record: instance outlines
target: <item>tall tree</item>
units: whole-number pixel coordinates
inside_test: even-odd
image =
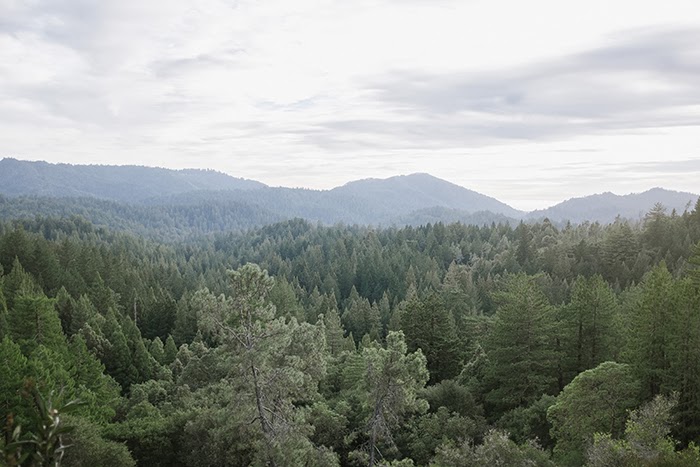
[[[671,290],[673,311],[670,317],[670,341],[666,347],[669,361],[669,379],[666,390],[679,394],[675,409],[678,422],[673,433],[684,443],[696,440],[700,434],[700,293],[689,279],[675,280]]]
[[[66,353],[66,339],[62,332],[61,323],[53,304],[53,301],[42,294],[36,294],[28,295],[22,294],[15,297],[13,308],[9,313],[8,322],[13,339],[22,349],[26,356],[38,346],[43,345],[59,353]]]
[[[663,262],[646,275],[642,285],[641,299],[637,306],[633,307],[628,317],[628,347],[626,353],[627,358],[633,366],[642,384],[645,399],[651,398],[665,390],[670,390],[669,382],[670,370],[669,348],[673,341],[672,332],[674,319],[673,278]]]
[[[243,410],[251,410],[251,421],[256,421],[261,431],[263,448],[259,454],[265,462],[271,465],[290,465],[301,462],[312,453],[312,447],[305,435],[303,413],[294,403],[311,400],[318,391],[318,383],[325,373],[325,338],[323,328],[306,323],[300,324],[292,317],[288,322],[282,311],[279,315],[269,297],[275,280],[257,265],[248,264],[235,271],[229,271],[232,294],[230,298],[221,297],[210,299],[202,310],[202,328],[228,349],[235,365],[241,393],[250,395],[250,406]]]
[[[538,399],[544,393],[549,393],[556,388],[556,374],[555,369],[556,355],[553,332],[552,308],[534,277],[519,274],[508,277],[503,290],[497,297],[499,304],[494,321],[486,340],[485,347],[489,361],[485,382],[490,389],[486,396],[487,401],[497,409],[506,410],[521,406],[526,406]]]
[[[393,446],[392,433],[406,414],[413,412],[424,412],[428,407],[427,402],[419,397],[419,390],[424,387],[428,379],[428,374],[425,358],[420,350],[408,354],[403,332],[390,332],[387,337],[385,349],[376,343],[362,349],[362,357],[365,368],[364,377],[361,382],[365,396],[364,404],[368,411],[366,428],[367,442],[367,460],[370,467],[376,464],[381,441]]]
[[[401,313],[401,328],[405,334],[408,347],[410,351],[421,349],[426,358],[432,382],[438,382],[444,379],[456,376],[460,372],[461,349],[457,338],[455,322],[451,313],[446,309],[437,293],[432,293],[423,300],[415,298],[406,303]]]
[[[2,358],[2,365],[0,365],[0,419],[3,429],[7,426],[7,418],[11,416],[21,418],[26,412],[21,394],[22,383],[24,379],[28,374],[28,362],[26,357],[22,353],[21,348],[6,335],[0,342],[0,355]],[[23,412],[18,414],[19,411]]]
[[[616,313],[616,298],[613,291],[600,275],[596,275],[590,278],[579,277],[573,285],[571,302],[563,307],[561,315],[564,337],[564,347],[567,353],[569,370],[573,373],[572,377],[586,369],[592,368],[601,362],[610,359],[614,356],[616,326],[614,321]]]

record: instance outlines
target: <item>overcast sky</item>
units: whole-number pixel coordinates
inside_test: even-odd
[[[697,0],[540,1],[536,0],[264,0],[260,1],[176,0],[0,0],[0,156],[55,162],[147,165],[174,168],[210,168],[274,185],[330,188],[354,179],[426,172],[494,197],[523,210],[544,207],[571,197],[606,191],[629,193],[657,187],[700,192],[700,5]]]

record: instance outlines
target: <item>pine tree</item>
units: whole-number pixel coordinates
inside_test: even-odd
[[[326,343],[329,354],[333,357],[338,357],[346,349],[344,333],[337,310],[333,309],[323,316],[323,321],[325,328],[325,335]]]
[[[1,274],[0,276],[0,340],[9,335],[8,313],[5,299],[3,289],[3,282]]]
[[[673,278],[663,262],[647,274],[641,286],[642,293],[640,303],[632,309],[628,317],[628,347],[626,351],[626,357],[633,366],[638,377],[641,381],[645,399],[651,398],[665,390],[671,389],[669,385],[670,368],[669,349],[672,344],[672,331],[675,313],[673,303]]]
[[[86,323],[90,322],[92,318],[99,313],[87,295],[81,295],[77,302],[74,302],[73,311],[70,320],[70,324],[67,334],[72,335],[77,334]]]
[[[61,328],[61,323],[52,300],[43,295],[23,295],[15,296],[13,309],[9,312],[8,321],[10,331],[14,341],[21,347],[25,355],[29,355],[37,346],[43,345],[59,353],[66,353],[66,341]]]
[[[109,344],[105,352],[103,359],[108,374],[114,378],[120,385],[123,391],[127,392],[131,384],[138,382],[139,375],[138,371],[131,361],[131,355],[128,344],[121,327],[118,322],[114,311],[110,309],[107,315],[102,331]]]
[[[460,372],[461,349],[457,338],[455,322],[452,315],[444,306],[440,298],[436,293],[432,293],[422,301],[416,298],[407,302],[401,316],[401,328],[405,334],[408,347],[410,351],[421,349],[426,358],[431,377],[433,383],[456,376]]]
[[[105,367],[88,349],[84,340],[79,334],[70,339],[70,357],[68,365],[68,370],[72,378],[80,388],[76,396],[86,404],[91,419],[103,423],[108,422],[114,417],[116,405],[119,400],[120,390],[118,383],[112,378],[104,374]]]
[[[278,314],[269,297],[274,281],[266,272],[253,264],[249,264],[229,273],[233,295],[227,299],[203,301],[202,318],[201,324],[204,330],[227,348],[235,362],[235,374],[242,393],[250,395],[249,406],[241,409],[251,411],[261,430],[263,448],[259,452],[262,461],[272,466],[295,463],[289,460],[311,450],[311,443],[302,434],[303,418],[294,403],[300,401],[309,401],[318,391],[318,384],[325,373],[325,339],[323,326],[316,326],[305,323],[299,325],[294,317],[287,321],[283,312]]]
[[[477,314],[479,307],[479,302],[477,292],[473,280],[471,271],[465,266],[452,262],[448,268],[441,287],[441,295],[446,308],[452,313],[456,322],[464,316]]]
[[[163,365],[165,360],[164,347],[163,343],[160,338],[156,336],[151,342],[148,348],[149,352],[155,361],[159,364]]]
[[[613,291],[599,274],[590,278],[579,277],[573,285],[571,302],[563,307],[561,315],[563,338],[563,346],[566,351],[568,359],[568,367],[572,377],[584,370],[594,367],[603,361],[610,359],[614,356],[615,335],[616,299]]]
[[[140,332],[131,317],[127,316],[122,322],[122,329],[129,349],[130,359],[138,373],[137,381],[142,382],[146,381],[154,377],[157,363],[146,348],[145,344]]]
[[[3,287],[8,309],[14,309],[15,298],[24,295],[36,295],[41,293],[41,289],[36,283],[32,276],[24,269],[17,258],[15,258],[10,273],[3,276]]]
[[[172,336],[173,335],[168,335],[168,336],[164,345],[164,349],[163,364],[165,365],[169,365],[173,363],[177,357],[178,349]]]
[[[670,316],[669,342],[666,347],[669,363],[668,381],[666,385],[668,391],[675,392],[678,396],[677,405],[675,409],[678,423],[675,430],[676,435],[684,444],[696,439],[700,434],[700,294],[693,284],[689,279],[675,281],[670,292],[673,310]]]
[[[24,379],[28,376],[28,360],[23,354],[19,346],[12,341],[7,335],[0,342],[0,373],[0,418],[0,422],[5,428],[8,416],[12,415],[21,419],[26,413],[24,401],[21,395],[21,391]]]
[[[175,324],[173,332],[173,337],[177,344],[191,343],[193,341],[197,331],[197,318],[190,299],[187,295],[183,295],[183,297],[177,302]]]
[[[509,277],[505,284],[505,289],[497,297],[499,304],[493,324],[487,337],[485,348],[490,362],[486,377],[486,383],[491,389],[486,396],[488,401],[494,406],[505,410],[520,406],[526,406],[538,399],[544,393],[551,393],[556,386],[556,375],[554,365],[557,360],[554,344],[552,324],[552,308],[533,277],[519,274]]]
[[[366,449],[368,465],[372,467],[376,464],[377,455],[380,451],[381,442],[393,446],[393,432],[407,414],[416,412],[421,413],[428,409],[428,403],[417,394],[426,384],[428,377],[425,358],[420,350],[408,354],[403,332],[390,332],[387,338],[386,349],[375,343],[363,349],[362,354],[365,370],[364,378],[361,380],[365,393],[364,405],[368,411],[366,435],[368,439]]]

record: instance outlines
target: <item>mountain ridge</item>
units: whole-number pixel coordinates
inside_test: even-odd
[[[641,219],[657,203],[661,203],[667,210],[680,212],[692,208],[699,198],[698,194],[667,189],[659,187],[654,187],[645,191],[619,195],[609,191],[580,197],[574,197],[544,209],[531,211],[524,218],[530,220],[536,220],[545,218],[559,222],[570,221],[575,223],[587,221],[596,221],[604,223],[612,222],[618,217],[633,220]]]
[[[370,178],[356,180],[328,190],[317,190],[302,188],[271,187],[257,181],[234,177],[214,170],[190,169],[177,170],[139,166],[77,165],[22,161],[7,157],[0,161],[0,220],[40,215],[80,215],[99,223],[133,230],[135,225],[150,226],[168,224],[169,215],[180,230],[200,234],[214,231],[244,229],[295,217],[326,224],[358,224],[380,226],[395,226],[458,222],[473,224],[532,222],[546,218],[558,223],[586,221],[608,223],[619,217],[638,221],[659,201],[670,210],[681,212],[698,200],[698,195],[656,187],[643,192],[620,195],[607,192],[569,199],[544,209],[527,212],[520,211],[494,198],[425,173],[398,175],[384,179]],[[112,203],[89,202],[90,198]]]
[[[31,195],[42,195],[56,197],[75,197],[88,196],[107,200],[134,202],[158,195],[184,193],[190,191],[214,187],[218,189],[253,189],[267,187],[264,183],[231,176],[214,170],[188,169],[175,170],[171,169],[133,165],[104,165],[54,164],[43,161],[24,161],[13,158],[2,158],[0,162],[0,193],[10,196]]]

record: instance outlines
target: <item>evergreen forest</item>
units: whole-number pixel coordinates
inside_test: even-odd
[[[29,216],[0,223],[0,465],[15,466],[396,466],[700,466],[700,201],[681,214],[658,203],[641,221],[554,223],[548,220],[480,225],[431,223],[401,227],[327,226],[298,218],[232,232],[144,235],[142,231],[104,227],[77,216]]]

